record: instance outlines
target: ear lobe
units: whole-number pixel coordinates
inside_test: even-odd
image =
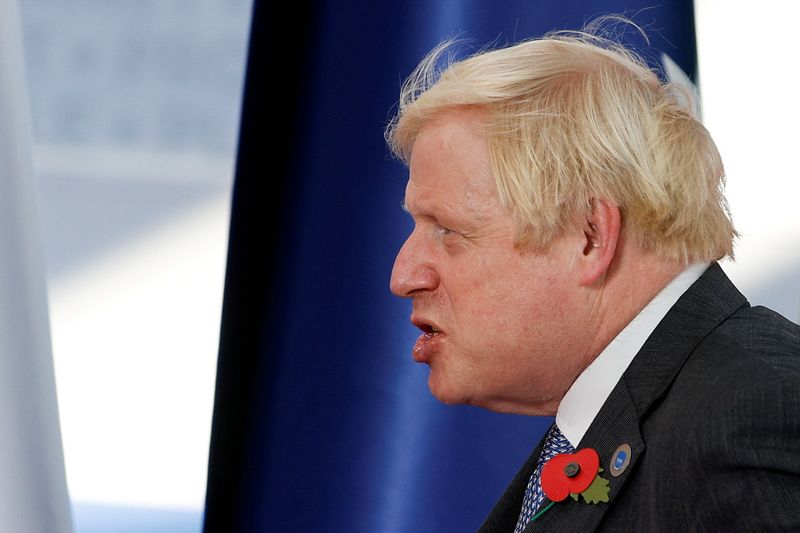
[[[584,244],[583,250],[580,260],[580,284],[586,286],[591,285],[604,277],[616,253],[621,224],[621,214],[618,206],[606,199],[592,198],[591,203],[591,209],[587,218],[584,222],[583,232]]]

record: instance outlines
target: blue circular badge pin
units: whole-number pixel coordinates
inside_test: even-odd
[[[617,477],[621,475],[626,469],[630,463],[632,452],[630,446],[626,443],[619,445],[612,455],[609,466],[609,470],[612,476]]]

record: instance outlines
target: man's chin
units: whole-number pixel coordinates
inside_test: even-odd
[[[504,397],[482,395],[473,388],[467,387],[456,381],[452,380],[441,379],[441,374],[431,373],[428,382],[429,392],[442,403],[449,405],[463,404],[478,407],[498,413],[537,416],[555,416],[559,402],[552,400],[542,400],[522,402]]]
[[[470,396],[465,393],[464,388],[453,382],[438,378],[432,372],[427,383],[430,391],[433,396],[443,403],[449,405],[470,403]]]

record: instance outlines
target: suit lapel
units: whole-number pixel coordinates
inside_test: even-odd
[[[641,432],[641,423],[656,400],[664,395],[695,347],[719,324],[738,309],[748,303],[727,278],[718,264],[713,263],[701,277],[676,303],[649,337],[606,401],[577,448],[594,448],[599,454],[603,477],[609,480],[609,503],[587,504],[581,499],[578,503],[568,497],[564,502],[557,503],[536,521],[530,524],[524,532],[531,533],[542,531],[594,531],[620,494],[646,448]],[[620,476],[613,476],[610,471],[610,464],[617,448],[625,443],[632,449],[630,462]]]
[[[639,429],[639,419],[632,400],[625,387],[618,385],[603,407],[603,423],[593,423],[576,449],[591,448],[596,450],[600,458],[601,475],[609,481],[609,503],[588,504],[581,498],[577,503],[569,497],[564,501],[557,503],[537,520],[530,523],[524,532],[531,533],[542,531],[593,531],[601,521],[605,513],[622,489],[631,472],[635,470],[637,462],[646,448]],[[612,476],[610,469],[610,463],[615,451],[622,443],[631,447],[630,462],[625,470],[618,476]]]

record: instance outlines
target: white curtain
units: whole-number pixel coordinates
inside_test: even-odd
[[[41,243],[34,197],[31,121],[25,82],[18,4],[16,0],[0,0],[0,531],[12,533],[67,533],[72,530],[58,415]]]

